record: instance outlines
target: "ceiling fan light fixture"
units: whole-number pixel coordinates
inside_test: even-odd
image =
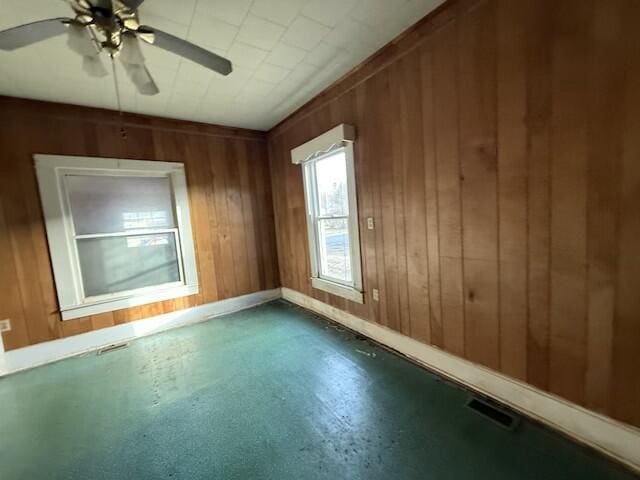
[[[135,65],[144,65],[145,59],[138,40],[135,35],[128,33],[122,34],[122,47],[119,56],[120,60],[124,63]]]
[[[68,26],[67,46],[73,51],[83,56],[96,56],[99,52],[98,48],[95,43],[87,27],[81,25],[73,22],[71,22]]]
[[[147,68],[143,65],[129,64],[123,61],[122,64],[130,80],[136,87],[140,94],[151,96],[159,93],[159,89],[150,74]]]
[[[108,72],[101,59],[99,56],[83,56],[82,69],[90,76],[96,78],[101,78],[107,76]]]

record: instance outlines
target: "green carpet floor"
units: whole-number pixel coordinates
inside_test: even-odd
[[[138,340],[125,349],[102,355],[90,354],[0,379],[0,480],[77,479],[407,479],[636,479],[618,466],[536,424],[523,421],[515,432],[504,430],[464,406],[469,393],[392,354],[372,346],[302,310],[280,301],[210,321]]]

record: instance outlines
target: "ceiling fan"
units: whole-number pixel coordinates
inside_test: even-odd
[[[106,52],[111,58],[115,81],[115,66],[113,62],[115,57],[119,58],[129,78],[141,95],[154,95],[160,92],[145,65],[145,60],[139,43],[139,39],[159,48],[183,57],[221,74],[226,75],[232,72],[232,65],[229,60],[184,40],[150,26],[140,25],[137,10],[145,0],[67,0],[75,14],[73,18],[62,17],[42,20],[0,31],[0,50],[13,50],[60,35],[67,34],[67,44],[70,49],[82,56],[82,66],[84,71],[95,77],[105,77],[108,73],[100,57],[101,52]]]

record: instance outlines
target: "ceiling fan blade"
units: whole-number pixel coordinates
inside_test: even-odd
[[[67,28],[65,23],[72,20],[68,18],[61,17],[43,20],[11,28],[0,32],[0,50],[14,50],[53,37],[64,34]]]
[[[146,62],[139,44],[139,40],[132,34],[126,33],[122,35],[122,48],[119,57],[122,62],[137,65],[142,65]]]
[[[70,23],[68,29],[67,46],[73,51],[83,56],[94,56],[98,55],[99,51],[87,27],[85,27],[77,23]]]
[[[153,45],[175,54],[179,55],[223,75],[227,75],[232,72],[232,65],[229,60],[189,42],[149,26],[141,26],[138,31],[142,34],[149,33],[154,33],[154,38]]]
[[[139,93],[143,95],[155,95],[159,93],[159,89],[150,74],[147,68],[143,65],[130,64],[125,62],[121,62],[129,78],[136,87]]]
[[[99,78],[107,76],[108,72],[101,59],[99,56],[83,56],[82,68],[88,75],[95,78]]]
[[[136,10],[144,1],[145,0],[120,0],[120,2],[128,8],[132,10]]]

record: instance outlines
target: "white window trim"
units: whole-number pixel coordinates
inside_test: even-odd
[[[311,273],[311,281],[312,287],[347,299],[357,303],[364,303],[362,280],[358,211],[356,189],[353,142],[355,138],[355,129],[349,125],[342,124],[292,150],[292,163],[301,165],[303,176]],[[314,203],[315,195],[310,195],[315,189],[313,182],[312,166],[315,162],[339,150],[343,150],[345,154],[347,171],[347,187],[349,199],[349,217],[350,253],[353,282],[349,284],[344,284],[333,279],[323,278],[320,272],[319,262],[320,258],[316,217],[317,207]]]
[[[199,291],[196,263],[184,167],[181,163],[70,156],[36,154],[34,157],[58,299],[62,319],[67,320],[195,294]],[[68,173],[81,174],[100,174],[149,177],[154,176],[169,177],[172,187],[177,225],[177,249],[183,256],[179,258],[181,281],[94,297],[84,297],[71,212],[63,177]],[[138,233],[153,234],[148,229]],[[164,232],[176,229],[158,229]]]

